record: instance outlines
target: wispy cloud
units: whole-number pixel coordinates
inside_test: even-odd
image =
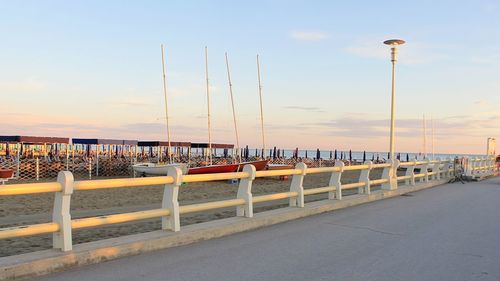
[[[36,77],[29,77],[24,79],[15,81],[0,81],[0,92],[7,93],[34,93],[42,91],[46,89],[47,87],[45,83],[41,81]]]
[[[286,109],[297,110],[313,112],[319,112],[317,113],[325,112],[324,110],[318,107],[314,107],[300,106],[285,106],[282,108]]]
[[[290,32],[290,37],[295,40],[300,41],[320,41],[325,39],[329,36],[324,32],[320,31],[294,31]]]

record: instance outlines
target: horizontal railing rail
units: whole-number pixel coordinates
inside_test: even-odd
[[[422,183],[434,180],[448,179],[455,175],[456,163],[451,159],[441,160],[430,160],[403,162],[391,160],[383,164],[373,164],[370,160],[361,165],[345,166],[342,161],[336,161],[334,167],[307,168],[306,164],[300,162],[292,169],[256,171],[254,166],[246,165],[242,172],[192,175],[182,175],[180,168],[170,167],[167,176],[137,178],[74,181],[72,173],[67,171],[59,172],[57,182],[7,185],[0,187],[0,196],[45,193],[55,193],[52,222],[3,228],[0,229],[0,239],[12,238],[51,233],[53,234],[53,247],[66,251],[72,250],[72,230],[110,225],[115,224],[155,218],[162,218],[162,229],[176,231],[180,231],[180,215],[232,207],[236,207],[237,216],[252,218],[254,204],[289,199],[289,206],[304,207],[304,197],[310,195],[328,193],[328,199],[342,200],[342,190],[358,189],[358,194],[370,194],[373,186],[380,185],[381,189],[390,190],[397,189],[401,182],[406,185],[415,185],[417,180]],[[108,215],[83,218],[71,219],[70,209],[71,195],[76,191],[146,186],[157,186],[164,185],[162,207],[157,209]],[[225,180],[239,179],[237,198],[179,206],[178,197],[180,183],[189,183]],[[292,176],[290,190],[286,192],[252,196],[252,185],[255,178],[277,177]],[[465,166],[465,173],[471,175],[488,175],[493,173],[496,168],[493,157],[467,159]],[[303,189],[303,180],[307,174],[331,173],[328,186]],[[341,179],[344,171],[361,171],[357,182],[342,184]],[[375,169],[382,169],[382,176],[378,179],[370,179],[370,172]],[[404,175],[397,175],[398,168],[404,169]]]

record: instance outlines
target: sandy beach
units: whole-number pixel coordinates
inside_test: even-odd
[[[140,187],[83,191],[75,192],[72,197],[71,208],[73,218],[78,218],[160,208],[163,191],[163,186]],[[0,196],[0,227],[49,222],[51,218],[54,194],[37,194],[33,195]],[[225,181],[216,182],[207,182],[183,184],[180,189],[179,196],[180,205],[235,198],[239,184],[232,184]],[[161,229],[160,218],[95,228],[77,230],[73,231],[73,240],[75,244]],[[0,256],[6,256],[46,249],[51,249],[52,235],[39,235],[12,239],[0,240]],[[253,188],[253,195],[269,194],[288,191],[291,179],[282,181],[277,178],[259,178],[254,181]],[[234,208],[230,208],[200,213],[188,214],[181,216],[181,226],[222,218],[234,216],[235,212]],[[322,187],[328,185],[330,173],[307,175],[304,181],[304,188]],[[283,200],[255,205],[255,212],[286,206],[288,200]],[[358,182],[359,171],[349,171],[343,173],[342,183]],[[326,194],[305,197],[307,202],[328,198]],[[380,178],[381,170],[372,170],[371,178]],[[355,190],[344,191],[344,195],[354,194]]]

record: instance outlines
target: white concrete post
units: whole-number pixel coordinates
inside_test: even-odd
[[[58,174],[57,180],[62,186],[62,191],[55,193],[55,197],[52,218],[53,222],[57,223],[60,228],[58,232],[53,233],[53,248],[60,249],[63,251],[68,251],[72,250],[72,232],[71,223],[70,206],[71,194],[73,193],[74,185],[74,178],[72,173],[68,171],[60,171]]]
[[[446,173],[445,171],[444,176],[447,178],[451,178],[453,175],[453,171],[449,171],[453,168],[454,168],[454,162],[455,160],[451,158],[447,158],[444,168],[446,169]]]
[[[480,159],[481,158],[477,157],[476,156],[475,161],[473,173],[474,176],[477,176],[479,172],[480,164]]]
[[[489,162],[489,171],[490,175],[495,173],[495,159],[494,157],[490,157]]]
[[[328,197],[330,200],[334,199],[341,200],[342,198],[342,192],[341,175],[342,175],[345,164],[341,161],[340,160],[336,160],[334,166],[339,168],[339,171],[333,171],[331,177],[330,176],[329,186],[335,186],[336,189],[335,192],[330,192],[328,193]]]
[[[162,209],[167,209],[171,212],[168,217],[162,217],[162,229],[164,230],[169,229],[175,232],[180,231],[180,218],[178,198],[179,187],[182,183],[182,171],[179,167],[167,167],[167,175],[173,177],[173,184],[165,184],[164,189],[162,204]]]
[[[482,176],[481,175],[483,172],[483,158],[481,157],[479,157],[477,158],[478,162],[477,161],[478,168],[477,172],[478,176]]]
[[[359,182],[361,182],[365,183],[365,186],[363,187],[358,188],[358,193],[361,194],[369,194],[371,193],[370,186],[370,180],[369,175],[373,165],[372,161],[366,161],[365,160],[364,165],[368,165],[368,169],[361,170],[358,183]]]
[[[303,181],[306,174],[307,166],[305,163],[301,162],[296,164],[295,169],[299,169],[301,170],[301,174],[295,175],[293,175],[291,184],[290,188],[290,192],[297,192],[298,196],[295,198],[290,198],[289,205],[291,206],[304,207]]]
[[[390,164],[390,166],[383,169],[382,178],[382,179],[386,179],[388,180],[386,183],[382,184],[381,188],[385,190],[393,190],[397,189],[397,182],[398,184],[397,177],[397,168],[399,167],[400,161],[396,159],[389,159],[386,164]]]
[[[436,161],[437,162],[432,165],[432,170],[433,176],[432,174],[432,179],[436,180],[440,180],[441,178],[440,171],[441,163],[441,159],[439,158],[437,158]]]
[[[414,160],[411,162],[412,164],[411,166],[407,166],[406,173],[405,171],[405,176],[406,176],[411,178],[405,180],[405,184],[414,186],[415,184],[415,175],[414,171],[416,164],[416,160]]]
[[[428,171],[429,167],[430,163],[429,165],[430,160],[427,158],[426,158],[422,161],[426,162],[420,166],[421,168],[420,174],[424,174],[424,177],[420,177],[420,182],[426,182],[426,184],[429,180],[429,173]]]
[[[239,185],[237,196],[238,199],[245,199],[245,206],[237,206],[236,210],[237,216],[242,216],[250,218],[253,217],[253,197],[251,191],[252,187],[252,183],[255,178],[256,171],[255,166],[251,165],[252,164],[248,164],[243,167],[243,171],[251,175],[247,178],[241,179]]]

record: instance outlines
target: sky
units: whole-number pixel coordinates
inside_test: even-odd
[[[166,140],[165,111],[162,84],[160,43],[165,45],[169,112],[172,141],[207,142],[207,109],[204,48],[208,47],[208,62],[212,116],[212,141],[235,144],[235,139],[224,54],[228,52],[241,145],[261,146],[260,117],[256,56],[260,56],[266,139],[266,147],[387,151],[389,147],[391,76],[390,49],[382,43],[385,39],[400,38],[408,42],[399,48],[399,58],[396,68],[396,152],[423,152],[423,114],[427,119],[427,153],[431,150],[433,122],[435,153],[485,153],[487,136],[500,138],[500,1],[143,1],[0,1],[0,135],[23,135],[154,140]]]

